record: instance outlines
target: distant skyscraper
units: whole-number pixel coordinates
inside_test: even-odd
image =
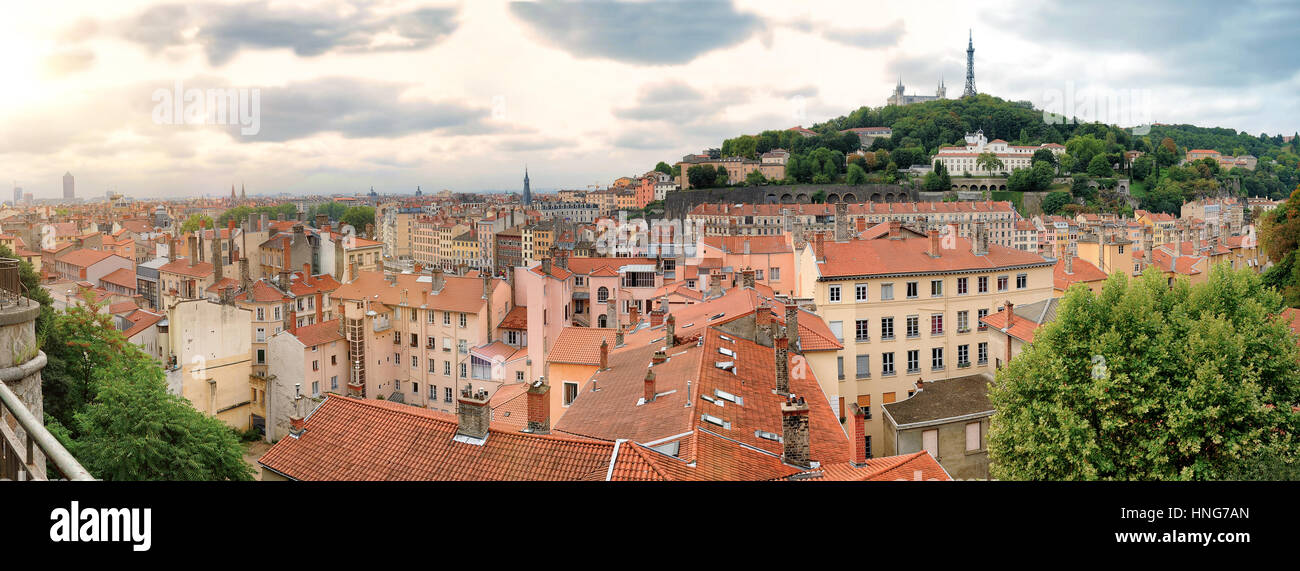
[[[16,184],[13,190],[14,198],[14,207],[20,204],[23,198],[23,193],[21,187],[17,187]]]
[[[968,38],[967,61],[966,82],[963,97],[969,97],[977,94],[975,83],[973,68],[973,56],[974,52],[973,43],[973,31]]]
[[[530,187],[530,182],[526,166],[525,172],[522,203],[526,206],[532,206],[532,197]]]
[[[63,198],[66,200],[70,200],[75,198],[75,186],[74,177],[69,172],[65,172],[63,179]]]

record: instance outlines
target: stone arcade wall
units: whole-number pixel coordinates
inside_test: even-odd
[[[811,203],[812,196],[824,190],[828,202],[836,202],[842,199],[847,202],[859,203],[866,202],[907,202],[917,200],[917,193],[914,189],[900,185],[878,184],[851,185],[829,184],[821,185],[806,184],[802,185],[773,185],[753,187],[740,187],[682,190],[668,193],[665,199],[665,218],[684,218],[696,205],[708,203],[752,204],[779,203],[790,204]]]
[[[35,332],[35,320],[40,311],[39,302],[24,300],[17,303],[0,307],[0,368],[16,367],[37,359],[40,366],[19,380],[5,382],[38,420],[43,420],[43,402],[41,370],[44,366],[44,355],[38,350]],[[38,447],[33,449],[36,459],[34,472],[39,480],[45,477],[45,455]],[[16,434],[21,443],[27,434],[12,416],[6,415],[5,422],[9,430]]]

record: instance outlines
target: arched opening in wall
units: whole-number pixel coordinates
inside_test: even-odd
[[[884,198],[881,193],[873,193],[870,197],[871,202],[878,203],[884,203]]]
[[[781,203],[786,204],[790,204],[794,203],[794,199],[793,195],[789,193],[784,193],[780,199]]]
[[[601,286],[597,291],[597,303],[606,303],[608,299],[609,295],[609,291],[607,287]]]
[[[598,316],[597,323],[599,328],[607,328],[608,324],[607,316],[603,314]]]
[[[984,191],[988,190],[988,185],[980,185],[980,186],[979,190]]]
[[[1000,185],[998,188],[998,190],[1002,191],[1006,191],[1007,190],[1007,186],[1004,184],[1005,185]]]
[[[832,193],[827,195],[826,202],[831,204],[836,203],[840,201],[840,195],[837,193]]]
[[[768,193],[766,196],[766,203],[774,203],[778,202],[778,196],[774,193]]]
[[[804,204],[810,203],[810,198],[808,194],[804,193],[799,193],[796,198],[796,202]]]
[[[964,191],[969,190],[969,189],[968,185],[961,185],[959,189],[959,190]],[[954,188],[957,188],[955,185]]]
[[[854,193],[845,193],[841,198],[842,201],[850,203],[855,203],[859,202]]]

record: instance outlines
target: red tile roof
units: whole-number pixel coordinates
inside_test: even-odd
[[[938,258],[929,256],[930,240],[926,238],[855,240],[825,243],[825,262],[817,264],[819,275],[824,278],[847,278],[863,276],[940,272],[976,271],[993,271],[999,269],[1037,266],[1050,264],[1042,255],[990,243],[986,256],[971,253],[970,242],[967,238],[953,237],[953,249],[942,249]]]
[[[297,328],[296,337],[303,345],[309,348],[315,346],[325,344],[331,342],[343,340],[344,337],[340,331],[339,319],[332,320]]]
[[[554,342],[546,358],[548,362],[590,365],[599,365],[599,348],[602,342],[606,342],[610,351],[614,351],[615,330],[606,328],[565,327]]]
[[[653,470],[637,455],[613,455],[619,443],[567,436],[525,434],[492,426],[482,445],[456,441],[457,418],[452,415],[385,401],[363,400],[331,395],[305,420],[305,431],[298,437],[284,437],[258,460],[261,465],[296,480],[334,480],[559,481],[563,480],[604,481],[612,470],[622,477],[648,479]]]
[[[1072,273],[1066,274],[1064,259],[1058,260],[1054,267],[1054,286],[1056,290],[1065,291],[1074,283],[1087,283],[1107,280],[1107,275],[1091,263],[1081,258],[1073,257],[1072,262]]]
[[[105,251],[85,249],[76,249],[58,257],[58,261],[64,263],[84,268],[100,262],[116,255],[109,251]]]
[[[136,272],[130,268],[120,268],[100,278],[102,282],[107,282],[116,285],[122,286],[131,289],[136,289],[137,285]]]
[[[205,277],[214,274],[214,268],[212,264],[207,262],[198,262],[191,266],[189,259],[181,258],[165,264],[159,268],[159,272],[166,272],[193,277]]]
[[[334,298],[349,300],[370,300],[393,306],[401,305],[403,289],[407,292],[407,302],[410,306],[449,311],[476,313],[483,309],[483,279],[459,276],[444,276],[443,288],[436,294],[432,292],[430,275],[394,274],[394,281],[390,283],[382,272],[360,271],[354,280],[341,286],[332,294]],[[492,278],[492,288],[506,287],[501,279]]]
[[[502,320],[498,326],[500,328],[506,329],[527,330],[527,306],[514,306]]]

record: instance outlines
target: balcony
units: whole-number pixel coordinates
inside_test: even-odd
[[[46,363],[46,355],[41,351],[36,357],[21,365],[0,370],[0,479],[13,480],[48,480],[44,467],[37,464],[41,460],[35,453],[36,448],[41,451],[45,460],[59,472],[65,480],[90,481],[94,479],[27,408],[5,382],[27,377],[43,368]],[[16,421],[17,430],[9,424]]]

